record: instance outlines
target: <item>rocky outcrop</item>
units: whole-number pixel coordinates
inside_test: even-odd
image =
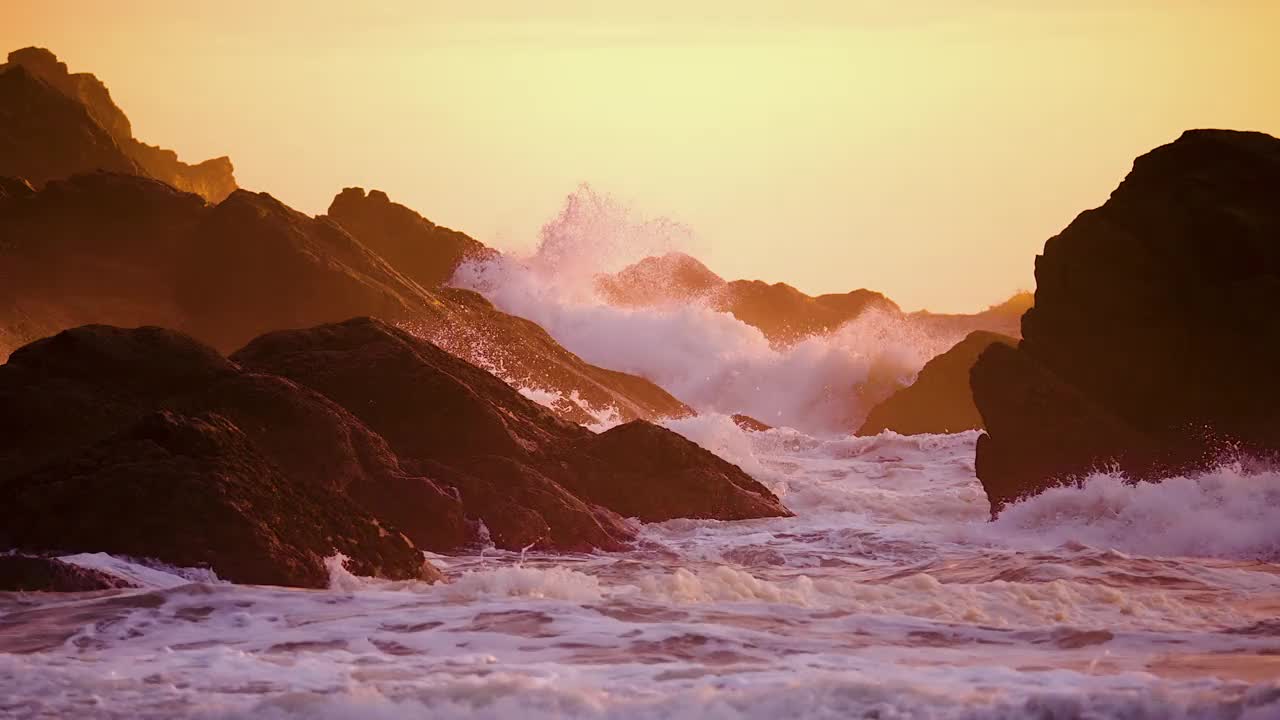
[[[996,342],[1013,347],[1018,341],[1014,338],[984,331],[975,331],[950,349],[926,363],[912,384],[899,390],[871,410],[857,434],[872,435],[888,430],[904,435],[950,433],[983,428],[982,418],[974,404],[970,383],[970,371],[981,353]]]
[[[28,342],[81,324],[154,325],[176,328],[229,353],[266,331],[332,322],[358,315],[371,315],[402,324],[465,358],[503,370],[505,380],[522,386],[547,389],[599,409],[614,407],[623,419],[688,415],[688,408],[648,380],[591,366],[559,345],[535,323],[501,313],[475,292],[446,288],[427,289],[407,277],[331,220],[300,214],[266,194],[237,191],[217,206],[153,180],[129,175],[94,173],[51,182],[37,193],[16,179],[0,184],[0,273],[8,282],[0,284],[0,357]],[[569,401],[559,409],[565,417],[588,423],[592,416],[580,405]]]
[[[687,517],[726,520],[787,516],[792,515],[773,493],[735,466],[709,453],[694,443],[665,429],[644,421],[636,421],[575,441],[560,455],[573,470],[564,481],[576,493],[625,516],[655,522]]]
[[[1011,499],[1028,495],[1102,467],[1115,467],[1134,479],[1192,470],[1217,461],[1222,450],[1267,455],[1280,449],[1280,421],[1274,410],[1280,402],[1280,318],[1273,311],[1280,297],[1280,140],[1261,133],[1197,130],[1137,159],[1131,172],[1103,206],[1083,213],[1049,242],[1036,262],[1036,303],[1022,318],[1023,339],[1016,350],[995,345],[981,356],[971,373],[974,398],[988,429],[978,446],[977,471],[996,511]]]
[[[24,592],[38,591],[45,592],[83,592],[134,587],[129,582],[104,572],[82,567],[54,558],[25,555],[8,554],[0,556],[0,591],[7,592],[19,591]]]
[[[862,289],[840,294],[830,294],[811,297],[784,283],[767,284],[761,281],[731,281],[713,293],[710,300],[712,307],[730,313],[743,322],[760,329],[772,343],[789,344],[810,336],[827,334],[869,310],[879,310],[897,314],[899,310],[896,304],[878,292]]]
[[[671,432],[646,423],[632,423],[599,435],[560,419],[493,376],[404,331],[370,319],[358,319],[335,325],[266,334],[231,357],[243,367],[282,376],[316,390],[348,409],[386,440],[408,467],[434,477],[442,477],[460,493],[465,508],[483,522],[499,547],[618,548],[633,534],[618,515],[651,521],[685,517],[732,519],[788,515],[778,499],[737,468]],[[631,500],[636,497],[649,498],[653,506]]]
[[[880,293],[864,289],[838,294],[829,294],[812,297],[785,283],[768,284],[762,281],[736,280],[727,282],[696,259],[682,253],[669,253],[663,256],[646,258],[616,273],[597,276],[595,284],[600,297],[611,304],[622,306],[650,306],[693,301],[702,302],[716,310],[729,313],[744,323],[758,328],[773,343],[786,345],[814,335],[828,334],[866,311],[874,309],[895,314],[901,313],[897,305]]]
[[[22,178],[36,186],[42,186],[51,180],[94,169],[136,174],[143,171],[111,134],[100,126],[79,102],[60,93],[23,66],[3,65],[0,69],[0,175]]]
[[[331,401],[283,379],[246,373],[212,349],[178,333],[157,328],[126,329],[89,325],[20,348],[0,370],[0,492],[7,500],[0,512],[0,547],[39,550],[106,552],[154,558],[177,565],[210,567],[226,580],[320,587],[328,582],[323,560],[338,551],[348,556],[352,572],[396,578],[437,579],[413,543],[400,534],[396,521],[406,521],[405,532],[424,545],[439,538],[454,548],[469,537],[457,501],[425,478],[408,476],[381,439]]]
[[[366,246],[381,256],[410,279],[430,289],[447,282],[461,263],[468,260],[479,260],[495,256],[496,252],[463,233],[436,225],[404,205],[392,202],[383,191],[373,190],[367,193],[361,188],[346,188],[334,198],[328,210],[328,217],[336,222]]]
[[[198,194],[210,202],[219,202],[236,189],[231,162],[226,156],[191,165],[179,161],[175,152],[146,144],[134,138],[130,122],[101,81],[90,73],[69,73],[67,66],[47,49],[30,47],[9,53],[8,62],[0,68],[0,149],[12,146],[15,152],[0,152],[0,175],[23,177],[40,187],[50,180],[95,170],[144,174],[182,190]]]
[[[684,253],[674,252],[659,256],[647,257],[614,274],[602,274],[596,278],[596,288],[601,297],[611,304],[619,306],[652,306],[703,298],[712,291],[724,285],[725,281],[696,259]]]

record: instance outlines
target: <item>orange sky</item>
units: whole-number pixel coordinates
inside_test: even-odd
[[[1072,2],[1048,11],[1031,2],[780,2],[669,0],[635,2],[381,2],[375,11],[355,3],[226,1],[187,8],[167,0],[137,0],[121,3],[5,0],[0,47],[47,46],[77,71],[93,71],[106,82],[143,140],[176,149],[187,160],[230,154],[241,186],[270,192],[298,209],[320,213],[343,185],[376,187],[434,219],[503,249],[527,249],[566,195],[584,181],[649,215],[667,215],[694,228],[698,255],[724,276],[784,280],[814,294],[871,286],[911,309],[972,310],[1032,285],[1033,256],[1077,211],[1100,204],[1137,155],[1195,126],[1280,131],[1280,2]]]

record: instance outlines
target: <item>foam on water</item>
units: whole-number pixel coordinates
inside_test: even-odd
[[[351,576],[338,556],[330,560],[331,588],[319,591],[237,586],[102,556],[79,556],[74,561],[148,580],[140,590],[62,596],[0,595],[0,716],[287,718],[315,717],[670,718],[880,717],[885,718],[1271,718],[1280,716],[1280,566],[1269,553],[1277,504],[1275,475],[1228,466],[1198,478],[1131,486],[1107,475],[1015,505],[992,524],[972,466],[974,435],[822,438],[787,429],[745,434],[725,416],[706,416],[667,423],[755,473],[780,492],[797,517],[738,522],[682,520],[644,526],[634,551],[618,554],[554,555],[499,552],[431,558],[448,575],[447,583],[391,582]]]

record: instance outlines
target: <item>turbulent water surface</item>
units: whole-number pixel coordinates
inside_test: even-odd
[[[736,523],[678,521],[644,528],[638,549],[628,554],[551,556],[496,553],[437,559],[451,582],[435,586],[373,581],[349,576],[334,559],[330,591],[233,586],[208,577],[151,569],[104,556],[79,556],[78,562],[132,573],[147,589],[64,596],[0,594],[0,715],[23,717],[208,717],[779,718],[783,717],[966,718],[1280,718],[1280,533],[1271,511],[1280,501],[1278,476],[1224,468],[1205,477],[1132,487],[1106,476],[1017,505],[992,524],[972,467],[974,434],[818,440],[786,429],[746,436],[722,416],[678,422],[672,427],[739,463],[778,490],[797,517]]]

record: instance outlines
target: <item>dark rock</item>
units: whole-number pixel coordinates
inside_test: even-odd
[[[571,490],[626,517],[634,517],[646,522],[657,522],[679,518],[699,518],[733,520],[769,517],[790,517],[790,513],[775,495],[736,466],[708,452],[689,440],[645,421],[633,421],[574,443],[564,457],[576,471],[565,482]]]
[[[39,550],[102,551],[157,558],[175,564],[207,563],[228,579],[315,586],[324,582],[323,558],[338,550],[351,558],[351,570],[393,577],[437,577],[399,531],[428,547],[448,550],[471,540],[475,532],[464,524],[459,501],[424,478],[404,472],[383,440],[334,403],[285,379],[245,373],[214,350],[178,333],[157,328],[125,329],[95,326],[74,329],[17,350],[0,369],[0,490],[7,499],[0,545]],[[229,513],[236,506],[245,515],[222,534],[212,526],[200,531],[216,541],[203,556],[195,545],[165,544],[163,532],[185,533],[183,525],[203,527],[205,514]],[[272,494],[300,504],[298,517],[290,519]],[[247,556],[250,552],[268,554],[259,562]],[[169,487],[182,488],[182,497],[170,496]]]
[[[269,330],[337,321],[356,315],[372,315],[409,327],[466,359],[503,368],[505,380],[522,386],[549,389],[598,409],[614,408],[623,419],[687,415],[690,409],[646,379],[589,365],[562,347],[534,323],[501,313],[475,292],[446,288],[429,290],[412,281],[332,221],[304,216],[267,195],[237,191],[216,207],[209,207],[198,197],[137,176],[97,173],[49,183],[42,191],[28,195],[13,181],[14,196],[0,201],[0,275],[9,282],[0,283],[0,359],[16,347],[67,328],[96,322],[121,326],[154,325],[177,328],[227,353]],[[589,410],[567,399],[557,410],[574,421],[591,422]]]
[[[17,111],[10,114],[0,110],[0,150],[6,136],[26,140],[22,155],[1,153],[9,162],[0,161],[0,174],[12,174],[27,178],[39,186],[50,180],[95,170],[130,172],[150,176],[179,189],[197,194],[211,202],[219,202],[236,189],[232,164],[225,156],[193,165],[181,162],[173,151],[145,144],[133,137],[131,124],[101,81],[90,73],[69,73],[67,66],[46,49],[30,47],[9,53],[7,65],[0,66],[0,76],[15,74],[8,84],[0,77],[0,107]],[[47,97],[35,99],[31,88],[15,90],[23,75],[38,80]],[[89,123],[73,122],[72,116],[53,99],[59,95],[65,107],[76,106]],[[112,152],[104,152],[100,134],[108,137]],[[24,105],[11,104],[24,99]]]
[[[406,332],[372,319],[355,319],[341,324],[265,334],[231,357],[245,367],[283,376],[316,390],[345,407],[383,437],[408,466],[458,490],[468,513],[483,521],[500,547],[516,549],[529,544],[567,549],[620,547],[633,533],[614,513],[645,519],[683,517],[762,517],[788,514],[774,496],[740,470],[673,433],[651,425],[630,425],[599,435],[562,420],[491,375]],[[635,496],[668,494],[680,500],[655,509],[635,500]],[[524,509],[513,515],[502,493]]]
[[[126,173],[140,173],[141,169],[108,132],[97,124],[82,104],[64,95],[22,66],[4,65],[0,67],[0,175],[24,178],[36,186],[77,173],[98,169]]]
[[[1013,347],[1017,339],[983,331],[974,331],[959,343],[927,363],[921,370],[912,384],[898,391],[872,409],[857,435],[874,435],[889,429],[904,435],[933,433],[952,433],[982,428],[982,418],[974,404],[970,383],[970,370],[981,353],[995,342]]]
[[[366,194],[362,188],[346,188],[334,198],[328,210],[329,217],[412,280],[430,288],[445,284],[463,261],[495,256],[496,252],[463,233],[436,225],[404,205],[391,202],[385,193],[375,190]]]
[[[113,575],[96,570],[85,568],[53,558],[11,554],[0,556],[0,591],[84,592],[134,587],[131,583]]]
[[[232,356],[242,366],[286,377],[315,390],[347,408],[385,439],[405,462],[457,488],[468,513],[485,524],[497,546],[515,550],[536,542],[539,547],[619,549],[631,537],[631,530],[614,517],[601,524],[601,515],[543,475],[540,469],[556,470],[539,458],[545,447],[592,435],[589,431],[556,418],[551,412],[525,398],[497,378],[404,331],[368,318],[304,330],[273,332],[259,338]]]
[[[1036,492],[1056,479],[1080,475],[1100,465],[1112,465],[1134,478],[1198,469],[1215,462],[1222,448],[1265,456],[1280,449],[1280,377],[1275,371],[1280,358],[1280,232],[1280,140],[1261,133],[1196,130],[1137,159],[1131,172],[1102,207],[1084,212],[1047,244],[1036,262],[1036,303],[1022,318],[1023,339],[1017,350],[993,348],[982,356],[973,371],[974,397],[989,430],[978,452],[978,475],[997,498]]]
[[[323,560],[337,551],[350,556],[346,566],[354,573],[398,579],[438,579],[415,547],[401,536],[389,532],[348,499],[319,485],[293,482],[255,448],[248,438],[226,418],[213,414],[190,417],[164,411],[148,415],[124,432],[106,439],[69,458],[3,483],[7,502],[0,530],[0,544],[25,549],[50,548],[66,551],[91,551],[146,557],[185,567],[209,567],[224,579],[244,583],[323,587],[329,582]]]

